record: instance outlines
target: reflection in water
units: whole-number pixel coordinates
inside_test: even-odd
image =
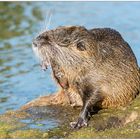
[[[32,8],[30,13],[26,14],[26,11],[24,10],[30,10],[30,9],[29,5],[31,5],[31,3],[29,2],[1,2],[0,5],[0,27],[3,27],[1,28],[0,29],[0,39],[5,39],[12,38],[18,36],[24,35],[29,33],[32,29],[32,25],[35,24],[33,23],[39,20],[42,20],[42,16],[40,11],[38,7],[34,7]],[[27,8],[28,6],[29,8]],[[32,19],[31,17],[32,15]]]
[[[138,2],[86,2],[0,2],[0,67],[0,114],[10,109],[18,109],[22,105],[31,100],[41,95],[46,95],[46,93],[52,93],[56,91],[57,87],[50,75],[50,69],[46,72],[41,71],[32,51],[31,44],[32,44],[32,40],[35,36],[43,27],[42,23],[44,22],[43,19],[46,19],[47,13],[48,11],[53,10],[51,23],[48,28],[54,28],[61,25],[83,25],[88,28],[101,27],[109,27],[114,28],[119,31],[132,48],[138,60],[139,65],[140,63],[140,29],[140,25],[138,21],[140,21],[140,3]]]
[[[24,30],[24,29],[21,28],[21,24],[22,20],[24,17],[24,7],[21,5],[13,3],[7,3],[1,2],[3,3],[0,3],[1,14],[0,15],[1,19],[0,17],[0,26],[4,28],[1,28],[2,32],[1,30],[0,35],[1,39],[9,38],[23,34]],[[20,30],[21,29],[23,30]]]
[[[42,89],[45,89],[46,85],[45,86],[46,82],[44,79],[44,83],[42,83],[38,82],[45,78],[46,73],[41,73],[40,68],[39,70],[38,65],[34,65],[37,63],[34,59],[34,55],[31,48],[31,45],[34,32],[39,31],[39,28],[37,28],[38,23],[43,19],[42,14],[40,9],[37,5],[30,2],[0,2],[0,28],[0,41],[1,39],[0,46],[0,89],[2,89],[0,92],[0,113],[2,113],[10,109],[16,109],[20,106],[24,104],[28,101],[38,96],[42,93]],[[47,82],[50,82],[48,87],[48,91],[53,92],[56,90],[56,86],[51,86],[54,84],[51,80],[51,79]],[[37,90],[35,90],[39,88],[37,87],[42,87],[41,89]],[[55,88],[50,90],[50,89],[51,87]]]
[[[8,97],[2,97],[4,98],[0,98],[0,103],[7,102]]]

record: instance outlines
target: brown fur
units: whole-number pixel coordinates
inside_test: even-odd
[[[83,27],[79,26],[73,26],[69,27],[60,27],[54,30],[47,31],[38,36],[33,43],[34,44],[33,48],[39,57],[41,61],[48,65],[51,65],[52,67],[54,77],[60,86],[67,97],[68,101],[66,102],[75,105],[83,105],[84,111],[92,107],[90,106],[98,106],[102,108],[115,107],[122,106],[127,104],[131,101],[139,94],[140,88],[140,74],[136,59],[129,45],[122,37],[118,32],[112,29],[108,28],[100,28],[89,30]]]

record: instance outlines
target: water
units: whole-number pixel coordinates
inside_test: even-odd
[[[52,18],[50,23],[47,29],[52,29],[64,25],[79,25],[87,27],[88,29],[98,27],[110,27],[115,29],[119,31],[127,42],[129,43],[137,58],[139,66],[140,64],[140,23],[139,25],[140,17],[140,2],[0,2],[0,113],[4,113],[8,110],[15,110],[29,101],[43,95],[56,92],[58,88],[56,84],[53,80],[51,76],[51,69],[46,72],[42,72],[35,58],[31,48],[32,40],[42,29],[45,29],[45,25],[49,20],[48,12],[52,12]]]

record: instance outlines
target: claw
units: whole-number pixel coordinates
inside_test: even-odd
[[[75,129],[73,128],[75,128],[79,129],[84,126],[87,126],[88,125],[86,120],[82,119],[84,118],[79,118],[77,122],[71,122],[70,124],[71,128]]]

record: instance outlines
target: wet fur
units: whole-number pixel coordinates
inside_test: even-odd
[[[70,27],[60,27],[54,30],[47,31],[41,34],[35,39],[33,48],[39,57],[42,62],[52,66],[54,77],[67,95],[68,95],[70,101],[75,103],[75,105],[82,104],[83,106],[78,123],[73,127],[81,127],[87,119],[93,107],[97,106],[101,108],[116,107],[125,105],[129,103],[139,94],[140,90],[140,74],[136,59],[129,45],[122,37],[118,32],[112,29],[108,28],[100,28],[89,30],[83,27],[79,26],[72,26]],[[71,97],[72,93],[74,97],[77,94],[76,101]],[[63,75],[58,77],[57,74]]]

